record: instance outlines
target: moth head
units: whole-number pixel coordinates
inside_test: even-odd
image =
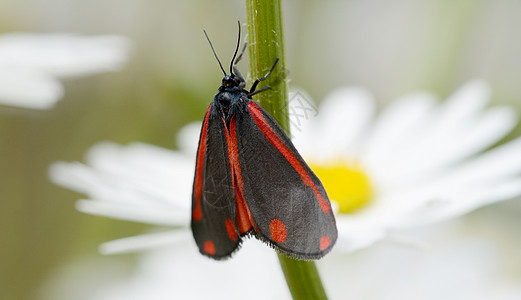
[[[227,74],[223,77],[222,82],[222,86],[225,87],[232,87],[239,86],[240,83],[236,76],[233,74]]]

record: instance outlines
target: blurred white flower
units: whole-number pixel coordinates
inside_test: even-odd
[[[114,71],[120,69],[128,58],[131,42],[126,37],[109,35],[99,36],[81,36],[69,34],[45,34],[11,33],[0,35],[0,104],[35,109],[46,109],[52,107],[63,95],[63,87],[59,80],[63,78],[71,78],[110,71]]]
[[[171,231],[159,232],[118,240],[103,244],[100,250],[104,253],[110,253],[149,247],[180,240],[191,243],[192,238],[189,229],[191,210],[191,197],[196,150],[201,123],[194,123],[186,126],[180,131],[178,137],[179,151],[173,151],[148,144],[136,143],[125,146],[104,142],[95,145],[87,154],[87,164],[60,162],[54,163],[50,168],[49,174],[52,181],[63,186],[88,195],[90,199],[84,199],[77,202],[77,209],[86,213],[168,227],[177,228]]]
[[[225,263],[213,261],[201,255],[195,246],[181,245],[163,247],[146,252],[141,256],[134,274],[128,279],[107,287],[94,289],[90,294],[90,299],[104,300],[133,299],[152,299],[157,300],[182,299],[290,299],[290,293],[286,285],[283,274],[273,250],[255,239],[250,239],[241,245],[241,250],[236,253],[233,258]]]
[[[318,117],[305,120],[296,128],[297,122],[293,122],[294,143],[325,185],[330,199],[338,203],[337,223],[339,236],[335,250],[351,251],[368,246],[396,230],[459,216],[477,208],[494,202],[511,199],[521,194],[521,138],[484,152],[504,137],[513,129],[517,122],[517,116],[511,108],[502,106],[486,107],[489,101],[489,88],[484,82],[475,81],[467,84],[442,103],[438,103],[433,95],[426,93],[411,94],[392,103],[375,117],[375,102],[369,93],[363,89],[347,88],[336,90],[327,97],[320,107]]]
[[[442,104],[437,104],[431,95],[423,93],[407,96],[386,108],[375,120],[371,121],[374,103],[368,93],[359,89],[340,89],[329,96],[320,107],[320,115],[315,119],[310,118],[292,131],[296,134],[295,144],[323,182],[331,199],[338,203],[337,223],[340,236],[333,251],[351,251],[368,246],[396,230],[458,216],[484,205],[513,198],[521,194],[521,138],[497,147],[482,154],[476,154],[496,143],[512,129],[517,120],[513,111],[506,107],[484,108],[489,98],[486,84],[474,82],[465,86]],[[180,151],[172,151],[145,144],[133,144],[126,146],[104,143],[95,146],[87,155],[87,164],[62,162],[54,164],[50,170],[51,179],[58,184],[89,195],[91,199],[79,201],[77,207],[83,212],[159,225],[175,227],[175,230],[116,240],[102,245],[101,252],[108,253],[126,251],[179,241],[190,241],[189,226],[191,192],[196,148],[201,124],[191,124],[183,129],[179,136]]]
[[[515,273],[519,266],[519,243],[517,226],[521,224],[515,216],[505,217],[505,211],[493,212],[489,209],[478,213],[444,222],[420,227],[413,230],[405,230],[407,236],[413,237],[426,246],[421,249],[401,246],[393,243],[377,243],[371,247],[348,255],[330,255],[318,265],[321,274],[331,299],[371,299],[378,300],[409,299],[434,300],[443,299],[448,300],[471,299],[478,300],[495,299],[508,300],[521,299],[520,277]]]
[[[395,299],[448,300],[471,299],[479,300],[492,299],[510,300],[521,299],[521,287],[516,271],[519,265],[519,248],[518,229],[521,222],[514,214],[505,218],[505,212],[491,209],[446,222],[409,230],[403,234],[419,240],[429,247],[418,248],[404,247],[391,243],[376,243],[373,247],[348,255],[328,255],[317,264],[329,299],[372,299],[390,300]],[[139,258],[138,265],[125,277],[114,259],[110,262],[82,261],[68,265],[51,277],[41,293],[48,299],[94,299],[98,300],[143,299],[291,299],[276,258],[271,249],[254,239],[248,239],[232,259],[224,263],[214,261],[200,255],[190,243],[158,248],[143,253]]]

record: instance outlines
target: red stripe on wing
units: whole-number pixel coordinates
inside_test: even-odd
[[[268,141],[278,150],[291,165],[300,176],[304,184],[312,188],[317,198],[321,208],[324,213],[330,213],[331,211],[330,205],[324,199],[308,173],[293,153],[284,143],[273,130],[265,119],[259,106],[254,101],[249,101],[248,108],[255,122]]]
[[[239,159],[237,144],[236,123],[235,116],[232,116],[230,123],[230,132],[226,133],[228,148],[228,152],[233,179],[233,184],[235,193],[236,201],[237,223],[240,236],[241,235],[249,231],[254,223],[251,214],[244,198],[243,190],[244,186]]]
[[[203,173],[204,159],[206,151],[207,131],[207,126],[209,117],[210,107],[212,106],[209,106],[205,115],[205,119],[201,133],[198,150],[196,162],[195,177],[194,183],[194,187],[195,207],[192,213],[192,216],[195,221],[200,221],[202,218],[201,200],[202,190]]]

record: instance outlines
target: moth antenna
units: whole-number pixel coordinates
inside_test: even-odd
[[[241,32],[241,28],[240,21],[238,21],[238,39],[235,52],[230,64],[230,73],[233,74],[233,65],[237,54],[239,49],[240,43]]]
[[[218,57],[210,40],[205,30],[203,30],[204,33],[211,47],[213,53],[219,64],[219,65],[225,76],[227,75]]]

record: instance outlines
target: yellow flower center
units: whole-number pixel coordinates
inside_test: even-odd
[[[322,182],[329,196],[330,200],[337,202],[341,213],[351,213],[361,208],[370,202],[372,195],[372,187],[368,177],[361,168],[354,164],[349,164],[340,160],[323,164],[315,164],[311,163],[310,166]]]

